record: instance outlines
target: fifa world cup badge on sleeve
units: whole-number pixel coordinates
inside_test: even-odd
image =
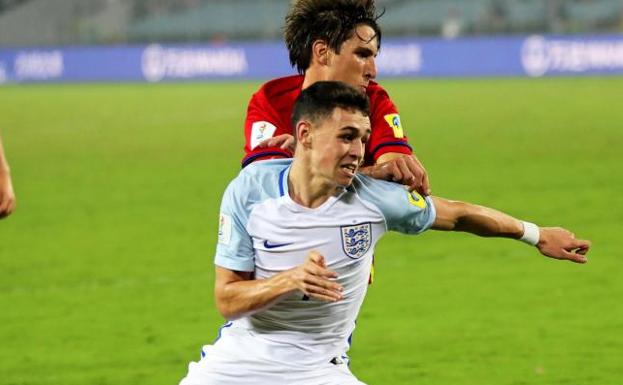
[[[218,242],[219,243],[225,245],[229,245],[231,237],[231,216],[221,213],[219,219]]]
[[[384,118],[389,125],[392,129],[396,138],[404,138],[404,132],[401,123],[399,114],[389,114],[384,116]]]
[[[371,223],[365,223],[349,226],[342,226],[341,228],[342,242],[343,250],[348,257],[355,259],[362,258],[369,249],[371,245]]]
[[[264,121],[260,121],[252,123],[251,136],[251,149],[253,149],[263,141],[272,137],[276,130],[276,126],[268,122]]]
[[[411,191],[413,192],[407,192],[409,203],[417,207],[424,209],[426,206],[426,202],[424,198],[419,194],[415,191]]]

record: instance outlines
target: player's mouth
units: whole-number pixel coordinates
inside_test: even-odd
[[[346,164],[341,166],[341,168],[351,179],[356,174],[358,167],[358,165],[356,164]]]

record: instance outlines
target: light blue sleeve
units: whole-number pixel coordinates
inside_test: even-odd
[[[434,222],[436,214],[434,205],[430,197],[423,198],[416,192],[410,192],[403,186],[399,184],[375,179],[359,174],[354,181],[353,185],[361,199],[376,206],[381,212],[385,218],[388,231],[389,230],[407,234],[418,234],[430,228]]]
[[[257,161],[245,167],[235,179],[230,183],[225,192],[221,204],[219,222],[219,233],[214,264],[227,269],[237,271],[253,272],[255,268],[253,241],[247,230],[247,225],[250,214],[255,204],[269,198],[279,197],[281,193],[279,180],[284,171],[291,163],[291,159]]]
[[[248,184],[244,183],[244,179],[240,176],[231,182],[224,193],[220,208],[218,241],[215,258],[215,264],[219,266],[230,270],[250,272],[254,271],[254,252],[251,238],[246,229],[250,209],[249,204]]]

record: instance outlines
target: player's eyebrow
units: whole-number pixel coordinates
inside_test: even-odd
[[[367,47],[357,47],[355,50],[355,52],[361,55],[366,56],[376,56],[376,53],[371,49]]]
[[[360,41],[364,44],[368,44],[377,39],[377,34],[374,34],[370,39],[366,39],[363,37],[357,32],[355,32],[355,34]],[[365,49],[369,51],[373,55],[377,55],[371,49],[361,46],[363,47],[357,47],[360,48]],[[378,53],[378,40],[376,46],[377,50],[376,50]]]
[[[354,135],[359,135],[361,130],[359,128],[351,126],[347,126],[340,128],[339,132],[342,133],[346,133]],[[371,134],[371,130],[372,129],[368,128],[363,132],[362,136],[369,135]]]

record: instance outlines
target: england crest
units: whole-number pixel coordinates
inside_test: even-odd
[[[369,249],[371,245],[371,223],[364,223],[350,226],[341,226],[341,233],[343,250],[348,257],[355,259],[362,258]]]

